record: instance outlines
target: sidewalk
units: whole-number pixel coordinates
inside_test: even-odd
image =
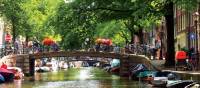
[[[200,75],[200,71],[181,71],[183,70],[179,71],[175,71],[175,68],[168,68],[164,67],[165,60],[151,60],[151,63],[156,67],[157,67],[163,71],[168,71],[181,74],[195,75]]]

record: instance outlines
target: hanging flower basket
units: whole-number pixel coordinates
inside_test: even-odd
[[[95,42],[97,43],[95,44],[99,44],[110,45],[108,46],[112,45],[112,40],[108,39],[104,39],[98,38]]]
[[[97,43],[95,44],[101,44],[102,43],[102,39],[98,38],[95,42]]]
[[[52,39],[50,38],[46,38],[42,41],[43,45],[49,46],[55,43],[56,42]]]

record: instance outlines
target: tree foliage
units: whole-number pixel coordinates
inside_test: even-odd
[[[13,27],[13,32],[12,32],[14,37],[13,37],[14,39],[19,35],[25,36],[26,38],[37,37],[40,39],[42,39],[47,32],[47,35],[51,35],[52,34],[52,30],[46,29],[46,25],[45,25],[48,21],[49,20],[48,18],[54,14],[55,14],[54,12],[57,6],[57,3],[59,3],[59,0],[22,0],[14,0],[16,1],[10,0],[4,0],[2,1],[1,1],[3,5],[2,6],[3,13],[11,23]],[[36,35],[38,36],[35,36]]]
[[[90,38],[89,44],[94,44],[94,40],[98,37],[103,37],[110,38],[116,43],[121,45],[125,42],[128,43],[133,40],[133,35],[140,31],[145,29],[149,30],[151,25],[156,23],[160,21],[163,16],[173,19],[173,9],[168,9],[168,7],[175,5],[182,8],[186,10],[190,10],[195,8],[199,2],[198,0],[65,0],[63,1],[57,0],[1,0],[1,5],[4,15],[9,19],[13,26],[13,36],[19,35],[23,35],[27,37],[32,37],[37,36],[41,40],[43,37],[48,36],[56,37],[57,39],[61,40],[60,45],[65,49],[80,49],[84,44],[86,38]],[[174,35],[173,28],[167,27],[169,33],[166,35]],[[172,24],[167,26],[173,26]]]

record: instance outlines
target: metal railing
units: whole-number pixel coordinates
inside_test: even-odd
[[[46,47],[48,46],[42,46],[44,45],[38,46],[32,46],[18,45],[18,47],[11,46],[13,45],[7,46],[5,44],[5,47],[1,47],[0,50],[0,58],[1,58],[7,55],[16,54],[29,54],[42,52],[57,51],[60,49],[55,49],[54,47],[50,46]]]
[[[127,47],[125,48],[128,48],[129,53],[131,53],[139,55],[150,55],[152,53],[151,50],[150,46],[148,45],[140,44],[142,45],[131,44]]]

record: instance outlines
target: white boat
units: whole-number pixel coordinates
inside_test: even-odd
[[[168,81],[168,84],[165,86],[168,88],[192,88],[190,87],[186,87],[189,85],[195,82],[192,80],[175,80],[173,81]],[[197,88],[199,88],[198,86]]]
[[[23,73],[21,68],[17,67],[7,67],[7,71],[8,70],[14,73],[14,79],[22,79],[24,77],[24,73]]]
[[[49,67],[43,66],[45,67],[35,67],[35,71],[38,72],[47,72],[51,71],[50,67]]]

